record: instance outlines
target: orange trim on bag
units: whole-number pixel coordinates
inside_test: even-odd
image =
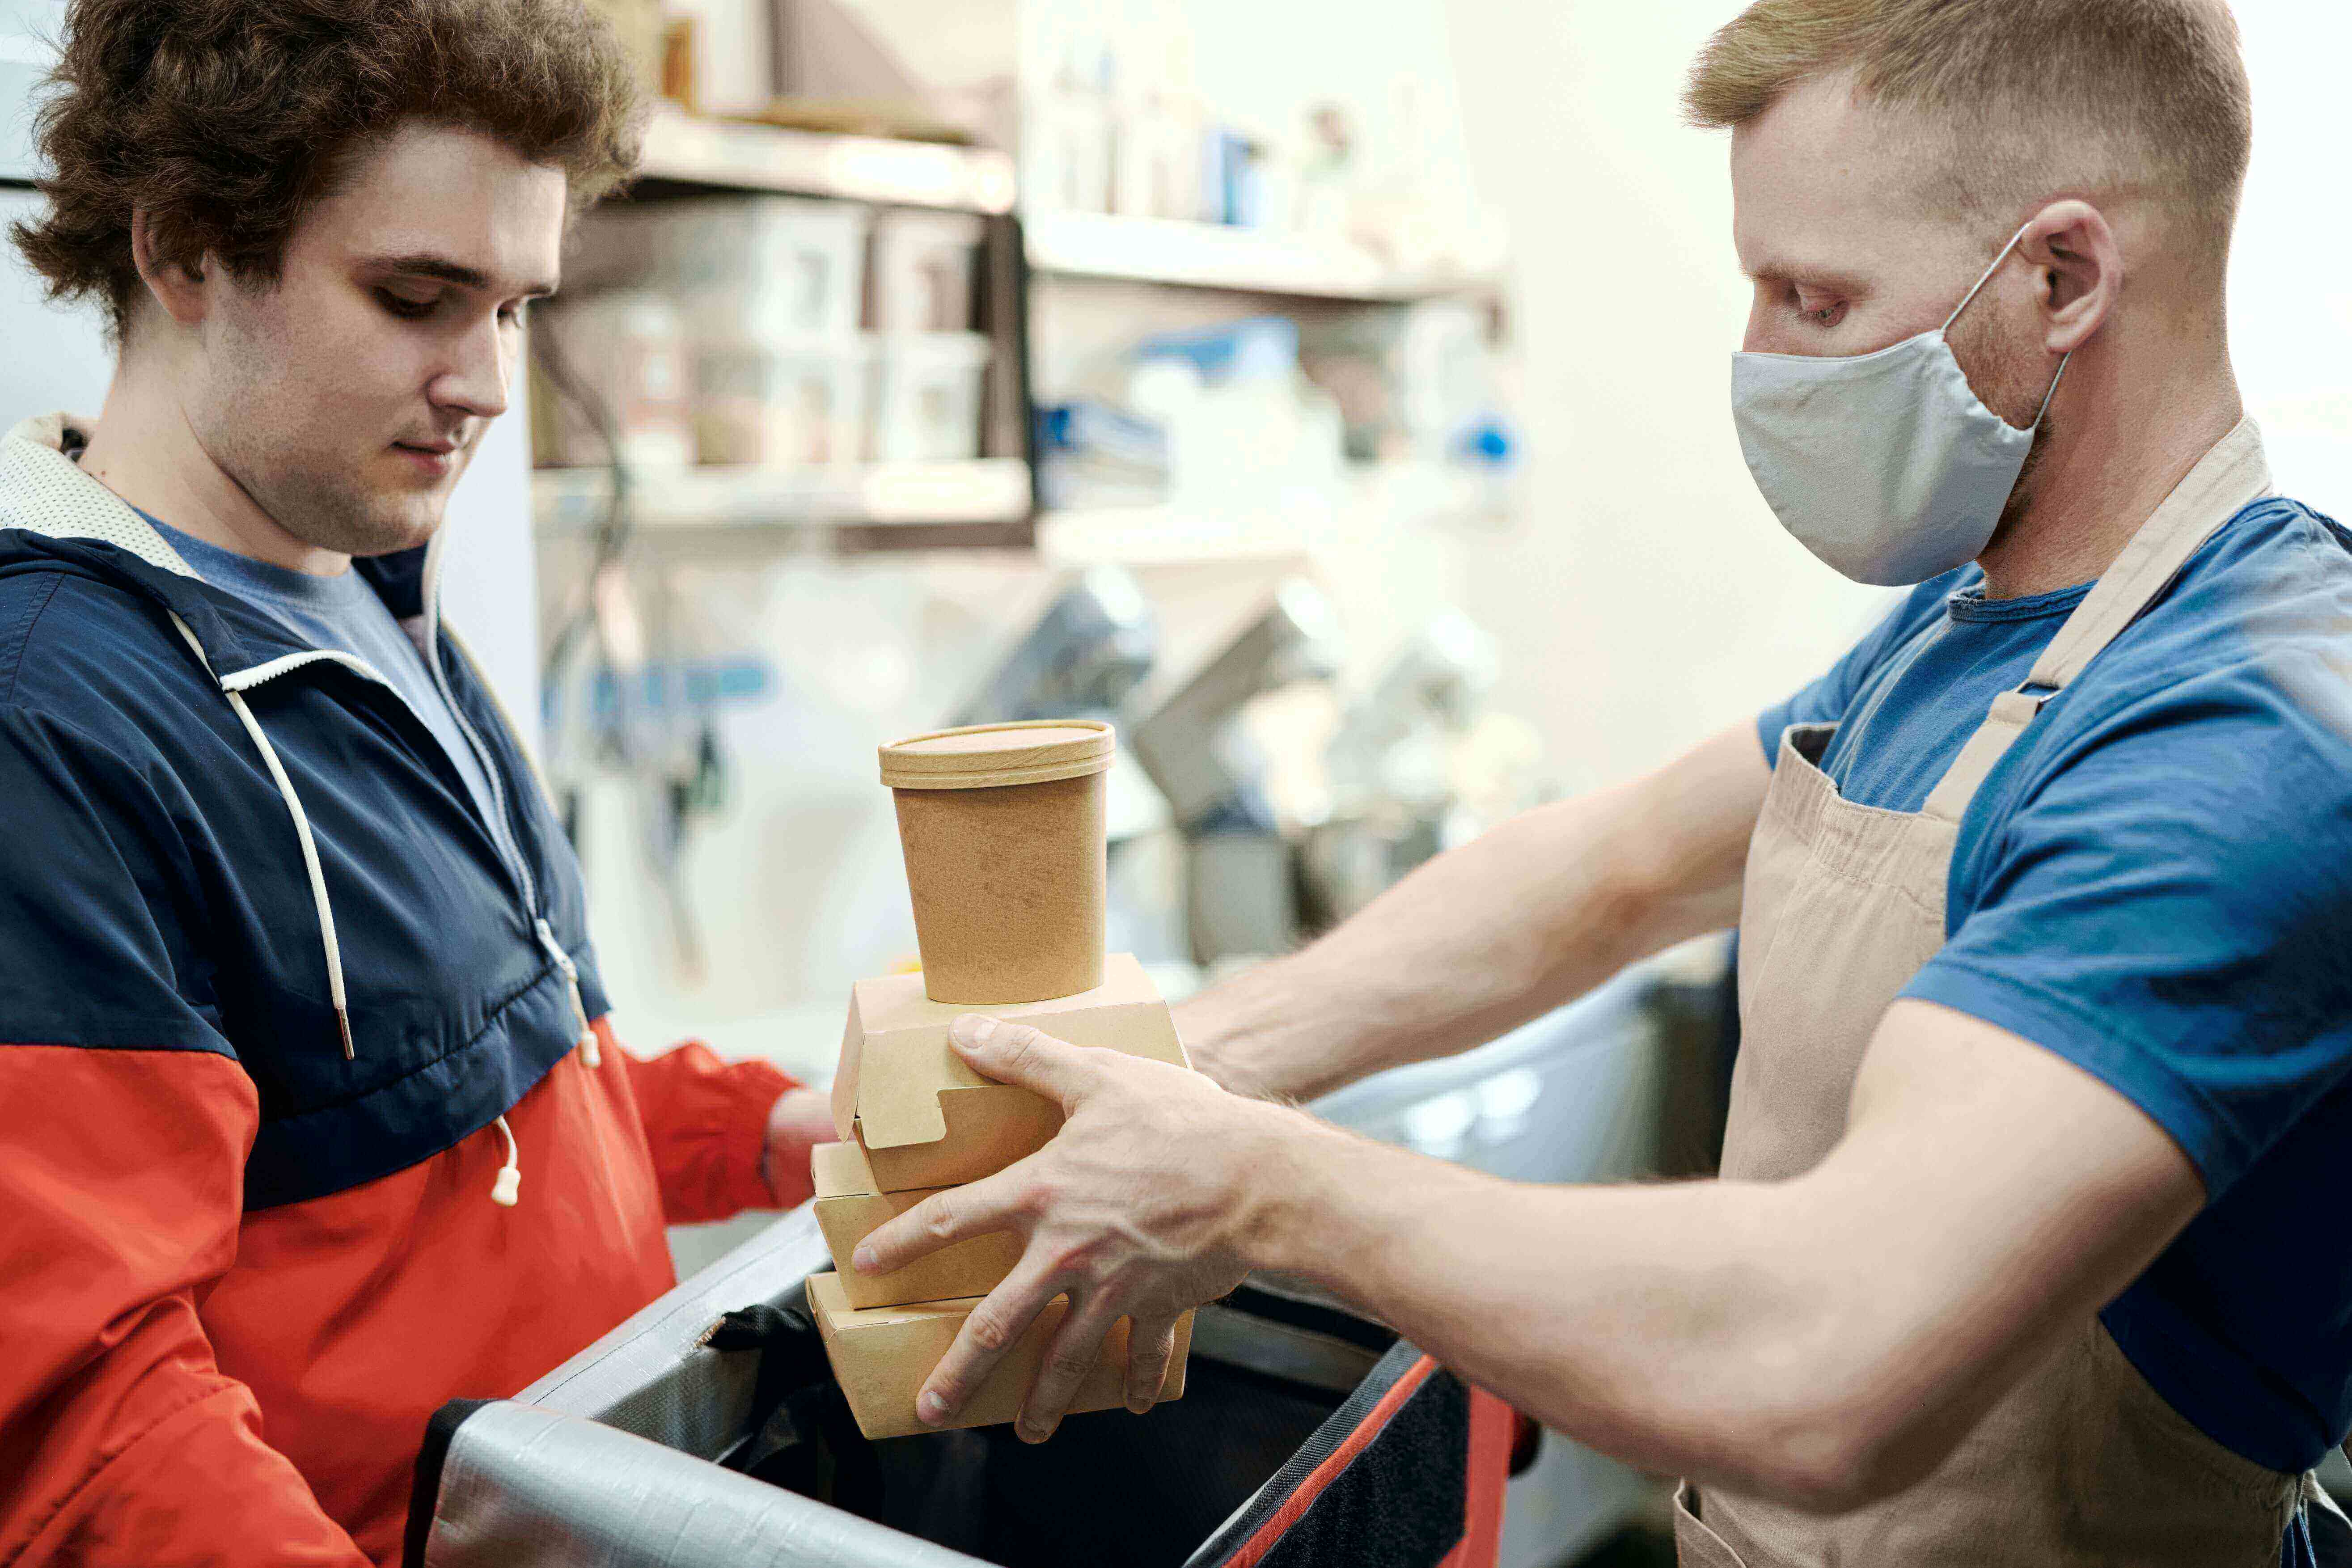
[[[1401,1406],[1416,1392],[1438,1366],[1433,1358],[1425,1355],[1404,1373],[1341,1444],[1306,1477],[1285,1501],[1227,1561],[1229,1568],[1254,1568],[1337,1477],[1376,1437]]]
[[[1492,1568],[1498,1557],[1510,1461],[1521,1418],[1512,1405],[1475,1386],[1471,1391],[1465,1530],[1461,1542],[1440,1563],[1437,1568]]]

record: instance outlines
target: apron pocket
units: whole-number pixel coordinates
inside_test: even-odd
[[[1674,1526],[1679,1568],[1747,1568],[1743,1561],[1732,1548],[1701,1521],[1697,1512],[1697,1495],[1686,1480],[1678,1485],[1673,1500]]]

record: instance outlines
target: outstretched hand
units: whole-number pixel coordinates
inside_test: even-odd
[[[862,1272],[886,1272],[967,1237],[1008,1230],[1024,1236],[1024,1253],[1013,1272],[972,1311],[916,1402],[919,1418],[936,1424],[951,1416],[1055,1297],[1067,1293],[1070,1304],[1015,1425],[1020,1436],[1034,1443],[1052,1434],[1119,1319],[1129,1320],[1126,1405],[1139,1414],[1155,1403],[1172,1359],[1177,1321],[1184,1311],[1231,1291],[1246,1271],[1245,1250],[1253,1221],[1276,1190],[1279,1146],[1297,1112],[1227,1093],[1196,1072],[1103,1048],[1076,1047],[1031,1027],[967,1015],[954,1021],[950,1044],[983,1077],[1033,1089],[1062,1107],[1066,1125],[1044,1149],[987,1178],[934,1194],[866,1237],[851,1261]]]
[[[815,1144],[832,1142],[838,1136],[834,1126],[829,1097],[809,1089],[795,1088],[780,1096],[771,1109],[766,1126],[761,1173],[779,1208],[792,1208],[810,1198],[813,1189],[809,1154]]]

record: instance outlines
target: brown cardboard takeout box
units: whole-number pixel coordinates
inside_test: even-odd
[[[951,1021],[969,1010],[1037,1028],[1076,1046],[1108,1048],[1189,1068],[1166,1005],[1132,955],[1105,956],[1103,778],[1115,745],[1108,724],[1073,721],[969,727],[910,739],[881,749],[882,781],[894,791],[924,971],[856,983],[831,1101],[839,1142],[812,1151],[816,1216],[839,1272],[812,1276],[806,1289],[830,1362],[864,1434],[871,1439],[930,1431],[914,1416],[915,1399],[972,1309],[1020,1263],[1021,1240],[1013,1232],[968,1237],[882,1277],[856,1274],[848,1259],[866,1235],[936,1191],[988,1177],[1042,1148],[1061,1129],[1061,1108],[1034,1091],[982,1078],[948,1045]],[[974,1427],[1013,1420],[1068,1306],[1057,1296],[1028,1328],[950,1424]],[[1123,1405],[1128,1325],[1119,1322],[1069,1408],[1086,1412]],[[1186,1313],[1161,1398],[1181,1396],[1192,1321]]]
[[[807,1280],[808,1298],[832,1363],[862,1434],[871,1440],[939,1431],[917,1419],[915,1399],[978,1300],[966,1299],[860,1310],[849,1306],[836,1274],[816,1274]],[[1067,1298],[1057,1298],[1044,1310],[947,1425],[950,1429],[1010,1423],[1017,1415],[1067,1309]],[[1067,1409],[1070,1415],[1123,1405],[1129,1324],[1122,1319],[1105,1339],[1100,1357]],[[1193,1314],[1187,1312],[1178,1322],[1175,1352],[1160,1394],[1162,1402],[1181,1396]]]
[[[1034,1001],[1092,990],[1102,981],[1105,921],[1105,779],[1116,746],[1109,725],[1090,720],[971,726],[908,738],[879,749],[882,783],[892,787],[928,994],[942,1002],[985,1005]]]
[[[1042,1147],[1060,1127],[1060,1110],[1032,1091],[992,1082],[973,1070],[948,1043],[948,1026],[971,1007],[929,999],[919,974],[880,977],[856,982],[832,1100],[835,1131],[842,1139],[860,1142],[882,1193],[954,1185],[991,1173]],[[1106,959],[1102,984],[1076,995],[984,1010],[991,1018],[1033,1026],[1062,1040],[1189,1067],[1164,1002],[1141,965],[1129,954]]]
[[[1021,1258],[1022,1239],[1013,1232],[992,1233],[955,1243],[887,1273],[873,1275],[857,1272],[849,1262],[856,1247],[866,1235],[940,1188],[882,1192],[860,1146],[854,1141],[818,1146],[813,1152],[815,1216],[827,1242],[848,1307],[860,1309],[984,1296],[1004,1279]]]

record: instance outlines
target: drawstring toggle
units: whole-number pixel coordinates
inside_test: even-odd
[[[513,1207],[518,1204],[520,1176],[518,1143],[506,1117],[502,1114],[495,1119],[495,1125],[504,1138],[507,1152],[506,1161],[498,1172],[491,1193],[492,1202],[501,1206]]]
[[[579,1030],[575,1044],[584,1066],[592,1069],[601,1068],[601,1053],[598,1042],[585,1008],[576,963],[563,949],[547,921],[542,917],[536,921],[537,934],[565,979]]]

